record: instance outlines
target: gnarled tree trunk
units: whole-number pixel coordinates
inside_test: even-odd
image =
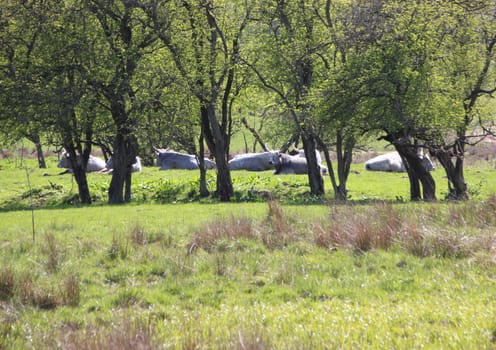
[[[408,143],[394,143],[396,149],[400,155],[407,170],[410,183],[410,199],[414,200],[436,201],[435,188],[436,190],[435,182],[432,176],[425,166],[417,152],[415,146]]]
[[[464,151],[464,145],[460,142],[458,145],[458,152],[452,152],[443,148],[439,148],[434,151],[434,153],[438,160],[445,170],[448,181],[448,196],[450,199],[463,200],[469,200],[468,186],[464,178],[464,163],[463,159]],[[452,160],[453,153],[455,153],[454,158],[454,164]]]

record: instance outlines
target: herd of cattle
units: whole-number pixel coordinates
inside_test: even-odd
[[[259,171],[274,170],[274,174],[307,174],[308,170],[307,165],[307,161],[304,152],[300,151],[296,154],[292,155],[275,151],[270,152],[250,153],[235,155],[228,163],[229,170],[238,170]],[[155,151],[157,158],[156,164],[160,170],[181,169],[192,170],[199,169],[199,162],[197,156],[164,149],[158,149]],[[406,170],[401,158],[397,152],[391,152],[369,159],[365,164],[365,170],[396,172],[405,172]],[[87,165],[87,172],[112,173],[112,157],[106,162],[99,157],[90,156]],[[67,154],[63,154],[57,166],[61,168],[71,169],[71,163]],[[420,155],[426,169],[430,171],[435,169],[432,162],[426,155]],[[321,164],[322,160],[319,151],[316,154],[318,164],[322,174],[327,174],[327,168]],[[136,160],[132,167],[132,172],[138,172],[142,170],[140,158],[136,156]],[[216,163],[205,157],[204,162],[206,169],[212,169],[216,168]]]

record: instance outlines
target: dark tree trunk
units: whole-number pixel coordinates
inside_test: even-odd
[[[311,194],[317,196],[321,196],[325,193],[324,188],[324,182],[322,176],[320,167],[317,162],[316,153],[316,144],[314,136],[303,134],[301,136],[307,162],[308,176]]]
[[[34,134],[36,135],[32,135],[31,141],[35,144],[37,157],[39,166],[39,168],[45,169],[46,167],[46,163],[42,148],[42,146],[40,138],[38,134]]]
[[[396,149],[402,158],[408,173],[410,184],[410,199],[413,200],[435,201],[437,199],[435,193],[436,188],[434,179],[424,165],[423,161],[419,156],[414,146],[410,144],[399,144],[395,144]]]
[[[86,171],[88,159],[89,159],[90,149],[86,149],[83,153],[78,155],[75,147],[71,144],[67,143],[63,145],[69,155],[69,159],[71,163],[73,175],[78,187],[79,196],[81,203],[86,204],[91,204],[92,200],[90,195],[89,188],[87,180]]]
[[[110,183],[108,195],[109,204],[118,204],[131,201],[131,195],[132,165],[137,155],[137,141],[134,135],[133,136],[129,130],[122,130],[118,131],[114,141],[113,166],[112,178]]]
[[[347,200],[347,180],[349,175],[352,159],[352,153],[355,143],[355,139],[352,137],[343,137],[343,130],[337,130],[336,144],[337,166],[339,183],[337,197],[335,192],[335,198],[342,200]]]
[[[86,204],[91,204],[92,200],[90,195],[86,174],[86,170],[84,170],[79,167],[75,167],[77,168],[73,168],[73,174],[77,184],[78,188],[79,196],[81,203]]]
[[[30,141],[34,143],[36,150],[37,157],[39,168],[46,168],[46,163],[42,148],[42,146],[39,134],[35,133],[31,133],[33,134],[26,135],[26,136]]]
[[[209,193],[206,180],[206,171],[204,157],[205,152],[204,147],[204,142],[203,131],[200,132],[199,143],[199,156],[200,178],[200,197],[208,197]]]
[[[320,147],[323,149],[324,156],[328,170],[328,174],[332,185],[335,199],[340,200],[345,200],[346,198],[346,193],[343,193],[341,184],[338,185],[334,172],[331,158],[330,157],[328,148],[323,143],[319,142]]]
[[[233,194],[233,189],[231,176],[228,167],[228,157],[226,143],[227,137],[221,129],[215,115],[215,106],[201,107],[202,121],[202,126],[206,142],[212,154],[214,154],[217,168],[216,192],[219,199],[224,202],[228,202]]]
[[[233,194],[232,179],[228,167],[227,156],[226,151],[219,148],[216,155],[217,173],[217,191],[220,201],[225,202],[229,202]]]
[[[444,150],[438,150],[434,153],[438,160],[445,170],[448,181],[448,196],[450,199],[461,200],[468,200],[469,198],[468,187],[466,183],[464,177],[463,156],[456,156],[454,165],[451,157],[451,152]]]
[[[43,152],[41,143],[36,143],[36,150],[39,167],[39,168],[44,169],[46,168],[46,163],[45,158]]]
[[[336,143],[337,165],[338,180],[336,180],[332,163],[327,146],[325,144],[321,139],[317,137],[317,141],[319,146],[323,151],[328,169],[328,173],[334,192],[334,198],[337,200],[343,201],[347,200],[347,181],[349,174],[352,161],[352,153],[355,143],[355,138],[346,138],[345,142],[341,132],[337,131]]]

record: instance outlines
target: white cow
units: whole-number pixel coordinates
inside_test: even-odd
[[[90,155],[88,159],[88,162],[86,168],[86,172],[96,172],[100,171],[105,168],[105,162],[103,159]],[[72,165],[69,156],[69,155],[66,151],[61,158],[58,163],[58,167],[61,168],[66,168],[68,172],[72,172]],[[78,155],[79,160],[81,157],[81,155]]]
[[[276,170],[274,174],[308,174],[308,169],[306,157],[301,150],[298,154],[294,155],[284,154],[285,153],[280,154],[278,163],[276,166]],[[321,159],[320,154],[316,151],[318,165],[322,174],[327,174],[327,168],[321,164]]]
[[[279,152],[271,151],[272,152],[250,153],[242,154],[234,156],[228,163],[228,168],[232,170],[264,171],[267,170],[275,169],[276,164],[279,163]]]
[[[322,163],[322,161],[320,153],[318,150],[315,151],[316,155],[317,163],[320,164]],[[306,158],[305,151],[303,150],[298,150],[298,153],[294,154],[297,156],[301,157]]]
[[[383,154],[370,159],[365,162],[365,169],[373,171],[398,172],[405,172],[406,169],[400,156],[397,152],[391,152],[389,153]],[[426,170],[431,171],[435,169],[433,164],[429,157],[421,152],[419,155]]]
[[[181,153],[169,150],[157,149],[155,152],[157,156],[157,165],[160,167],[159,170],[182,169],[190,170],[199,169],[199,164],[197,156],[188,154]],[[206,169],[212,169],[216,168],[216,163],[206,158],[204,158]]]
[[[141,172],[142,170],[142,166],[141,162],[140,157],[136,157],[135,161],[132,165],[132,172]],[[106,169],[103,170],[103,172],[105,172],[109,174],[111,174],[113,170],[113,161],[112,157],[110,157],[106,164]]]

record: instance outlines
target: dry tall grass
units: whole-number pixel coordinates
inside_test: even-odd
[[[55,237],[52,233],[47,233],[45,236],[45,243],[44,250],[47,255],[47,259],[46,263],[47,267],[50,272],[56,272],[59,266],[60,262],[60,250],[57,241]]]
[[[9,267],[4,267],[0,269],[0,300],[7,300],[13,296],[14,295],[15,279],[15,275],[13,269]]]
[[[298,240],[310,238],[318,246],[328,249],[347,249],[357,252],[364,252],[376,249],[390,250],[394,245],[418,257],[435,256],[453,258],[463,258],[472,256],[478,251],[492,252],[496,249],[494,245],[496,237],[491,235],[471,237],[467,232],[471,225],[482,227],[493,227],[496,223],[496,196],[491,196],[486,202],[476,205],[466,203],[450,205],[445,213],[434,209],[418,207],[415,211],[401,210],[389,203],[379,203],[367,207],[342,206],[330,206],[330,215],[326,220],[318,219],[305,223],[306,227],[295,225],[293,218],[285,214],[281,206],[276,201],[268,200],[268,213],[265,219],[256,221],[245,217],[217,220],[196,231],[188,247],[190,253],[199,248],[210,252],[219,251],[223,241],[245,238],[259,240],[269,249],[278,249]],[[460,232],[461,227],[467,228]]]
[[[124,350],[143,350],[162,349],[159,345],[154,343],[153,339],[154,329],[152,323],[127,319],[123,319],[117,321],[108,327],[96,326],[73,330],[60,335],[58,340],[60,348],[66,350],[111,350],[115,349]]]

